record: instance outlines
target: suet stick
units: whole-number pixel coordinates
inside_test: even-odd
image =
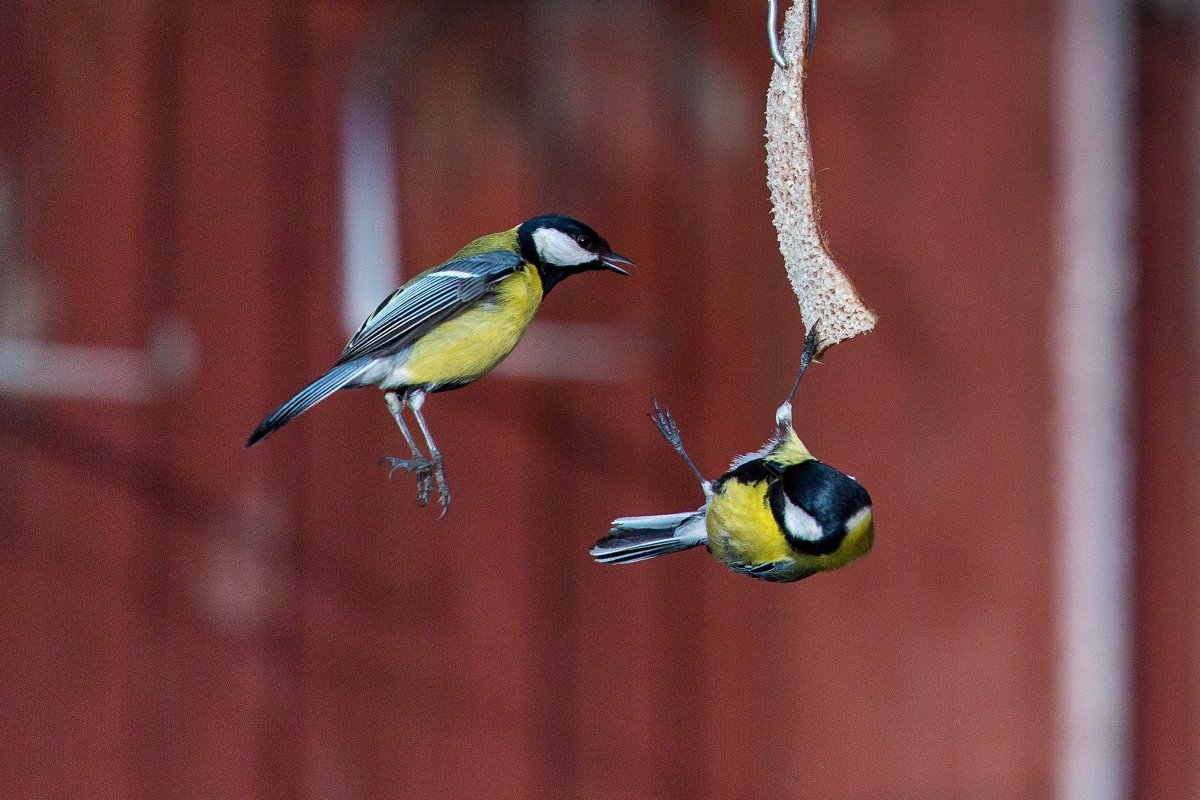
[[[876,317],[862,302],[851,282],[830,256],[819,225],[810,139],[803,94],[808,3],[797,2],[787,12],[783,30],[782,52],[788,68],[774,67],[767,99],[766,122],[768,184],[774,209],[774,220],[789,279],[799,299],[803,318],[808,329],[820,322],[823,349],[874,328]]]

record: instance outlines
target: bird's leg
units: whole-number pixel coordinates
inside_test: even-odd
[[[818,320],[814,322],[807,332],[802,352],[799,370],[791,391],[785,401],[776,411],[776,421],[779,438],[787,437],[792,428],[792,403],[804,374],[812,362],[823,349],[823,344],[818,332]]]
[[[407,460],[388,456],[381,459],[380,464],[388,464],[391,468],[389,474],[390,478],[397,469],[404,469],[415,473],[417,482],[418,505],[423,506],[427,504],[433,481],[432,470],[435,463],[422,455],[402,415],[404,407],[408,400],[407,393],[403,399],[394,391],[386,391],[385,400],[412,454],[411,460]]]
[[[442,512],[439,518],[445,515],[450,505],[451,499],[450,489],[445,476],[444,466],[442,457],[423,418],[421,411],[426,393],[416,389],[409,397],[409,405],[426,442],[432,464],[433,475],[437,485],[439,497],[439,502],[442,507]]]
[[[660,407],[656,399],[653,398],[654,412],[649,415],[653,423],[670,446],[684,459],[688,466],[699,479],[706,497],[711,497],[712,491],[711,482],[706,479],[697,467],[684,448],[680,431],[669,411]]]
[[[818,320],[814,322],[807,332],[802,352],[799,370],[791,391],[783,404],[776,410],[777,439],[785,439],[790,435],[793,426],[792,415],[792,402],[805,372],[812,362],[824,350],[825,346],[818,333]]]

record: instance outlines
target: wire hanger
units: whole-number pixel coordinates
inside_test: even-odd
[[[782,69],[786,69],[788,65],[782,53],[777,30],[778,0],[768,0],[768,35],[771,55],[776,64]],[[812,51],[817,27],[817,0],[807,0],[809,6],[808,25],[805,43],[805,58],[809,57]]]

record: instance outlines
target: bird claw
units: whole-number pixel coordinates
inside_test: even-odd
[[[417,473],[417,503],[419,507],[425,507],[428,503],[431,491],[432,477],[429,470],[424,470]]]
[[[654,411],[649,415],[653,423],[662,435],[672,447],[678,450],[682,447],[682,436],[676,423],[668,410],[660,407],[656,398],[652,398]]]
[[[448,482],[446,479],[443,466],[439,461],[433,476],[437,483],[438,495],[438,500],[441,507],[440,519],[444,517],[448,511],[451,501],[451,494]]]
[[[383,457],[379,462],[380,466],[386,464],[390,466],[388,478],[391,478],[397,470],[403,469],[414,473],[417,481],[417,505],[423,507],[427,505],[433,482],[433,473],[435,469],[440,469],[440,463],[421,458],[405,459],[394,457]]]
[[[393,457],[384,457],[380,460],[379,465],[390,465],[389,478],[398,470],[403,469],[415,474],[417,481],[417,504],[422,507],[427,506],[434,483],[436,483],[438,494],[438,502],[442,509],[439,519],[447,513],[451,500],[451,492],[444,473],[444,469],[441,459],[426,459],[422,458],[404,459]]]
[[[403,459],[396,457],[385,456],[380,459],[379,465],[388,464],[390,468],[388,477],[391,478],[397,470],[404,469],[404,470],[420,474],[430,472],[435,463],[425,459]]]

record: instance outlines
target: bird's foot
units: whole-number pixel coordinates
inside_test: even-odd
[[[667,442],[676,450],[682,452],[682,438],[677,424],[667,409],[661,408],[656,399],[652,399],[654,410],[649,416],[656,427]]]
[[[654,411],[648,415],[663,437],[677,453],[681,456],[692,471],[700,480],[707,498],[711,498],[711,483],[706,479],[686,452],[678,426],[668,410],[663,408],[658,404],[657,399],[652,399]]]
[[[403,459],[394,457],[384,457],[380,460],[379,465],[390,465],[389,478],[393,476],[397,470],[402,469],[414,473],[417,481],[417,504],[422,507],[427,505],[434,479],[434,472],[441,476],[441,465],[440,460],[430,460],[422,458]],[[439,482],[439,493],[441,490],[441,482],[445,482],[442,476]]]
[[[443,464],[439,455],[435,462],[436,465],[433,471],[433,477],[436,482],[438,493],[438,501],[442,509],[439,519],[445,516],[449,508],[451,501],[451,494],[448,482],[446,478]]]

